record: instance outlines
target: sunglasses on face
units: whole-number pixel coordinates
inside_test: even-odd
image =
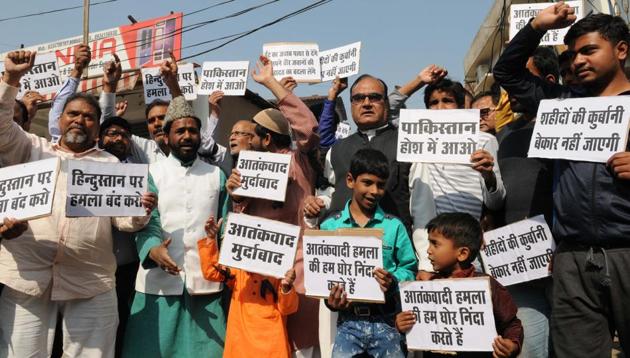
[[[115,138],[119,136],[122,138],[127,138],[127,140],[130,136],[130,134],[129,133],[125,131],[113,130],[107,130],[109,131],[105,131],[104,135],[107,137],[111,138]]]
[[[490,113],[495,111],[497,109],[493,108],[481,108],[480,111],[480,115],[481,117],[485,117],[489,115]]]
[[[384,100],[384,96],[382,94],[378,93],[369,93],[367,94],[359,93],[351,96],[351,103],[355,104],[359,104],[364,102],[367,97],[369,102],[370,103],[375,103]]]

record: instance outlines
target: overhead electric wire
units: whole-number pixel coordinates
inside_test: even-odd
[[[210,24],[237,17],[263,7],[281,1],[279,0],[271,0],[264,3],[249,7],[227,15],[220,17],[188,25],[183,26],[180,28],[156,37],[151,40],[153,41],[167,39],[202,27]],[[142,46],[143,39],[138,39],[132,41],[124,42],[111,48],[116,51],[121,50],[130,50],[138,48]],[[124,31],[117,35],[119,35],[138,30],[145,27],[141,27]],[[63,48],[58,49],[55,51],[63,51],[76,46],[76,44]],[[228,0],[213,6],[218,6],[235,0]],[[129,47],[128,45],[140,43]],[[154,26],[153,25],[145,26],[146,27]],[[70,55],[71,58],[74,55]]]
[[[219,45],[204,51],[179,59],[182,60],[187,59],[211,52],[218,49],[258,31],[293,17],[309,11],[333,1],[334,0],[319,0],[314,3],[287,14],[281,17],[269,22],[250,30],[205,41],[202,43],[193,44],[186,47],[192,47],[211,42],[215,42],[226,38],[235,37],[235,38],[227,41]],[[80,92],[89,92],[98,88],[103,87],[103,84],[101,84],[82,91]],[[120,81],[138,74],[136,70],[132,73],[121,77]],[[53,102],[51,100],[45,102]]]
[[[183,57],[180,60],[188,59],[194,57],[217,50],[239,39],[249,35],[267,27],[271,26],[278,23],[290,18],[311,10],[315,8],[326,4],[332,2],[332,0],[319,0],[319,1],[298,10],[276,19],[263,25],[248,31],[240,35],[233,39],[227,41],[219,45],[204,51],[199,52],[189,56]]]
[[[18,19],[31,17],[44,15],[54,13],[62,12],[76,9],[83,8],[83,5],[78,5],[76,6],[63,8],[51,10],[28,14],[9,17],[0,19],[0,22],[4,22],[6,21]],[[90,7],[103,4],[119,1],[117,0],[106,0],[96,3],[90,3]]]

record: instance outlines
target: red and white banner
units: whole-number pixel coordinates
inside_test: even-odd
[[[88,68],[88,77],[96,77],[81,81],[79,90],[83,91],[100,92],[102,68],[105,63],[111,60],[114,53],[120,58],[123,71],[128,72],[130,70],[159,65],[172,52],[177,59],[181,57],[182,31],[182,13],[176,13],[166,16],[96,32],[90,33],[89,37],[92,59]],[[62,81],[70,74],[74,65],[74,46],[82,42],[82,35],[32,46],[23,49],[42,53],[55,52]],[[124,73],[120,86],[127,90],[129,85],[135,85],[137,78],[137,73]],[[0,58],[4,59],[7,53],[1,53]]]

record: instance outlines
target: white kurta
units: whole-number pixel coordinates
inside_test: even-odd
[[[136,282],[136,290],[145,294],[164,295],[181,295],[185,286],[188,293],[192,295],[215,293],[222,290],[222,284],[208,281],[202,276],[197,245],[197,241],[205,236],[204,224],[210,216],[218,217],[220,212],[221,172],[219,168],[196,159],[190,167],[184,167],[175,157],[171,155],[163,160],[150,164],[150,171],[159,195],[158,208],[161,224],[163,241],[171,237],[172,241],[168,248],[169,254],[182,270],[179,276],[173,276],[158,268],[146,269],[140,266]]]

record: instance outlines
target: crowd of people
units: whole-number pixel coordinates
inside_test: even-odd
[[[56,96],[49,114],[50,141],[28,132],[41,95],[31,92],[16,101],[20,79],[33,66],[36,54],[27,50],[8,53],[0,87],[0,163],[3,167],[55,157],[62,159],[51,216],[25,221],[8,218],[1,224],[0,273],[0,357],[44,357],[61,353],[69,357],[403,357],[408,356],[515,357],[609,357],[615,335],[625,353],[630,352],[630,278],[624,274],[630,260],[630,144],[606,163],[530,158],[527,154],[541,99],[629,95],[630,84],[624,69],[630,42],[629,28],[621,18],[596,13],[577,21],[572,9],[561,1],[540,12],[509,42],[492,71],[496,82],[490,91],[472,95],[462,84],[449,78],[447,70],[430,64],[408,82],[390,92],[385,81],[374,75],[360,75],[348,89],[355,134],[336,139],[335,101],[348,86],[347,78],[333,81],[319,118],[292,92],[297,84],[292,78],[276,80],[270,60],[261,55],[251,77],[274,95],[277,105],[233,124],[227,148],[214,141],[214,131],[221,118],[222,92],[214,92],[208,99],[210,116],[201,119],[183,97],[177,81],[178,63],[173,57],[159,67],[173,100],[148,102],[145,115],[150,139],[135,136],[125,116],[126,102],[116,103],[116,88],[122,72],[118,57],[105,65],[100,99],[76,91],[91,57],[89,46],[81,45],[76,48],[74,69]],[[414,312],[401,310],[399,284],[404,281],[487,276],[479,263],[483,232],[543,214],[557,243],[549,277],[505,287],[490,277],[496,332],[491,352],[408,352],[405,335],[417,321]],[[230,211],[313,229],[377,228],[383,230],[383,265],[371,273],[385,295],[385,304],[349,301],[343,286],[333,285],[327,300],[305,296],[303,250],[299,243],[294,265],[281,279],[219,265],[222,221]],[[398,118],[410,97],[422,88],[427,110],[478,108],[481,132],[469,164],[409,163],[397,161]],[[67,160],[149,164],[149,191],[141,196],[147,215],[132,217],[66,217]],[[238,196],[242,176],[235,167],[241,150],[290,154],[289,181],[284,202]],[[546,31],[572,25],[564,40],[569,49],[558,56],[553,48],[538,46]]]

